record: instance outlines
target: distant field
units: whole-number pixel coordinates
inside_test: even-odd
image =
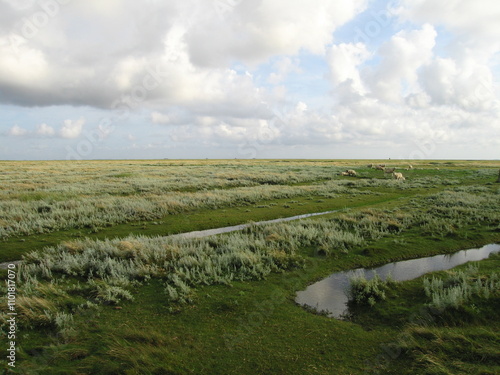
[[[0,178],[0,240],[14,236],[38,234],[78,228],[89,229],[96,232],[105,227],[132,221],[156,220],[168,215],[225,207],[233,207],[270,199],[309,195],[331,195],[334,188],[345,186],[345,179],[341,179],[336,175],[347,166],[358,169],[360,178],[354,184],[362,186],[365,178],[387,179],[388,175],[366,168],[368,161],[245,160],[187,161],[103,161],[69,162],[2,162]],[[449,177],[461,175],[467,170],[471,173],[487,173],[489,168],[496,168],[499,163],[484,161],[467,162],[428,161],[412,162],[417,169],[406,172],[409,163],[400,161],[369,161],[374,164],[382,163],[405,173],[410,184],[416,181],[427,183],[422,177],[443,176],[438,167],[445,168]]]
[[[361,308],[351,321],[337,321],[294,305],[295,292],[334,271],[383,264],[391,261],[441,253],[500,241],[500,206],[499,161],[301,160],[234,160],[155,160],[0,162],[0,261],[26,260],[17,270],[17,308],[19,323],[17,367],[20,373],[59,374],[326,374],[399,373],[410,367],[413,373],[469,373],[482,356],[489,359],[479,367],[483,374],[497,371],[491,341],[498,340],[498,290],[471,302],[476,308],[465,305],[444,314],[465,332],[480,331],[485,334],[474,338],[478,357],[450,364],[445,353],[430,359],[432,348],[450,351],[450,359],[464,346],[455,332],[440,320],[436,326],[419,329],[407,326],[411,309],[400,309],[412,299],[423,306],[427,303],[417,280],[387,292],[394,300],[372,307]],[[312,219],[250,227],[244,231],[198,239],[172,239],[165,235],[331,210],[338,212]],[[398,344],[398,356],[379,362],[381,344],[394,342],[403,331],[415,338],[411,343]],[[406,177],[402,182],[368,164],[392,166]],[[499,260],[487,260],[484,274],[473,276],[496,281],[493,264]],[[436,335],[453,338],[449,348],[442,348],[433,339]],[[347,169],[355,169],[357,177],[339,175]]]

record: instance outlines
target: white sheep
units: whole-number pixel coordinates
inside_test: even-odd
[[[340,173],[341,176],[346,176],[355,177],[357,176],[357,172],[353,170],[347,170],[345,171]]]
[[[395,179],[404,181],[405,179],[405,178],[402,173],[393,172],[393,174],[392,174]]]

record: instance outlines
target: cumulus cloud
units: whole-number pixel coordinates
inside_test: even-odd
[[[268,79],[269,83],[276,85],[283,82],[290,73],[300,73],[301,71],[299,65],[299,61],[286,56],[287,57],[280,58],[277,62],[273,64],[273,72],[270,74]]]
[[[387,42],[382,45],[379,51],[381,58],[381,62],[372,73],[369,79],[372,93],[378,98],[385,101],[396,102],[400,102],[403,97],[417,90],[415,86],[418,82],[418,69],[430,62],[433,55],[433,50],[437,34],[433,26],[425,24],[420,30],[402,31],[396,34]]]
[[[11,136],[24,136],[28,134],[28,132],[26,129],[22,128],[18,125],[14,125],[8,132],[7,134]]]
[[[363,63],[370,57],[370,53],[367,51],[366,46],[362,43],[350,44],[342,43],[337,45],[333,45],[330,49],[328,55],[328,59],[330,67],[330,73],[333,84],[342,90],[341,85],[350,89],[357,93],[362,94],[366,92],[359,70],[359,66]]]
[[[397,12],[401,18],[422,23],[429,22],[438,25],[442,24],[451,30],[457,32],[457,37],[462,38],[475,45],[485,38],[489,41],[493,40],[498,43],[498,36],[500,33],[500,25],[498,21],[500,18],[500,4],[495,0],[484,0],[478,1],[458,0],[443,2],[438,2],[430,0],[401,0],[399,8]]]
[[[452,59],[446,58],[437,58],[430,64],[422,69],[420,73],[420,81],[423,87],[434,103],[440,105],[456,105],[467,109],[474,110],[486,109],[492,106],[496,101],[493,77],[489,67],[470,60],[466,64],[460,63]]]
[[[79,137],[83,130],[85,123],[85,119],[81,118],[78,120],[74,121],[70,119],[65,120],[62,126],[57,131],[51,126],[44,123],[35,125],[35,129],[26,129],[16,124],[7,132],[7,135],[17,137],[42,138],[53,138],[57,137],[61,138],[72,139]],[[103,129],[99,125],[99,134],[106,136],[109,132]]]
[[[42,124],[38,124],[36,127],[36,133],[37,135],[46,136],[53,136],[55,135],[55,131],[54,128],[44,123]]]
[[[120,112],[122,122],[114,124],[118,138],[127,143],[156,142],[161,135],[173,141],[222,149],[224,145],[239,149],[273,146],[280,147],[326,147],[340,144],[363,150],[377,144],[385,150],[395,147],[421,150],[414,140],[430,138],[435,145],[450,143],[461,145],[478,135],[477,143],[492,144],[499,131],[498,51],[500,47],[500,4],[495,0],[438,2],[427,0],[401,0],[389,17],[381,16],[380,3],[363,0],[290,0],[218,1],[173,0],[169,2],[121,0],[76,0],[58,3],[42,26],[33,18],[37,12],[48,13],[45,2],[0,0],[0,105],[0,112],[7,111],[5,118],[15,118],[1,133],[16,143],[31,138],[56,139],[68,143],[81,136],[87,123],[93,123],[97,113],[108,119]],[[349,42],[357,29],[366,31],[373,22],[380,24],[376,34],[360,43]],[[94,126],[102,140],[112,133],[110,129]],[[76,108],[83,114],[80,120],[68,114],[68,108]],[[38,118],[39,124],[31,127],[33,112],[49,118]],[[116,143],[106,144],[110,151]],[[13,107],[16,117],[9,114]]]
[[[367,1],[363,0],[344,1],[322,0],[313,0],[306,2],[298,0],[289,1],[275,0],[260,0],[250,2],[244,1],[226,12],[221,19],[221,15],[208,11],[188,31],[186,37],[189,46],[190,56],[195,64],[205,66],[217,66],[231,59],[248,62],[260,62],[278,54],[290,55],[295,54],[301,49],[305,49],[314,53],[321,54],[325,52],[325,46],[332,41],[332,32],[337,28],[353,18],[358,13],[365,9]],[[212,43],[205,43],[210,39]]]
[[[62,138],[66,138],[71,139],[77,138],[81,135],[83,128],[85,124],[85,119],[81,118],[75,121],[70,119],[65,120],[63,125],[60,130],[59,133]]]
[[[321,54],[332,39],[332,34],[335,29],[351,19],[365,7],[366,0],[345,1],[317,0],[307,3],[300,1],[267,0],[235,3],[224,14],[217,10],[214,2],[199,2],[179,0],[164,2],[150,1],[145,4],[129,0],[103,2],[94,0],[59,5],[50,13],[37,5],[27,10],[12,7],[9,3],[0,2],[0,10],[16,21],[10,30],[0,30],[0,101],[28,106],[62,104],[85,105],[108,108],[125,96],[142,95],[138,101],[143,105],[149,102],[168,104],[196,101],[203,97],[208,100],[215,93],[216,99],[235,78],[227,70],[228,63],[235,60],[245,63],[259,63],[281,54],[294,54],[303,49]],[[37,26],[34,14],[46,12],[47,23]],[[284,67],[273,80],[279,80],[288,68]],[[151,70],[160,71],[160,77],[150,78]],[[199,93],[201,87],[208,91]]]

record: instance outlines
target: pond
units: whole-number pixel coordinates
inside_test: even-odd
[[[452,254],[435,256],[390,263],[373,269],[367,269],[361,268],[353,270],[335,273],[324,279],[309,286],[303,291],[298,292],[296,297],[295,302],[301,305],[305,305],[320,311],[326,311],[329,317],[340,318],[348,312],[347,304],[348,300],[346,293],[349,286],[349,280],[352,276],[360,274],[365,276],[368,280],[374,277],[375,273],[383,279],[390,275],[395,281],[403,281],[415,279],[427,273],[436,271],[447,270],[462,264],[472,261],[476,261],[488,258],[490,254],[500,251],[500,244],[491,244],[478,249],[463,250]]]

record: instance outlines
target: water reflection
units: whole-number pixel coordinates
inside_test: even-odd
[[[319,311],[327,311],[330,317],[339,318],[347,312],[347,303],[348,299],[345,293],[349,286],[349,279],[356,274],[363,274],[367,280],[373,278],[375,273],[385,280],[389,274],[394,280],[401,281],[411,280],[430,272],[446,270],[471,261],[476,261],[488,258],[491,253],[500,251],[500,245],[496,244],[491,244],[478,249],[463,250],[453,254],[434,256],[391,263],[374,269],[366,269],[362,268],[354,270],[336,273],[316,283],[309,286],[306,290],[298,292],[295,301],[301,305],[306,305],[315,308]]]

